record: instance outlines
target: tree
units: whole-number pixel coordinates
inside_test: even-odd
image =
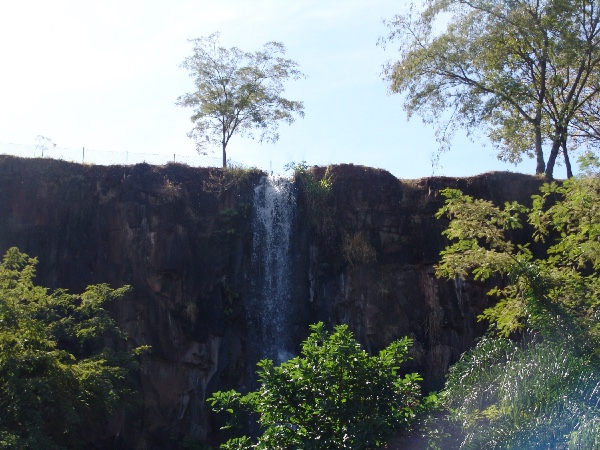
[[[53,142],[51,138],[41,135],[37,135],[35,140],[36,144],[35,150],[41,150],[41,156],[44,157],[44,152],[48,152],[49,148],[50,147],[56,148],[56,144]]]
[[[103,423],[128,391],[127,376],[137,365],[136,358],[142,348],[126,351],[111,350],[103,345],[103,338],[110,337],[120,339],[125,337],[103,306],[124,296],[130,288],[112,289],[105,285],[89,286],[81,295],[73,295],[64,290],[48,293],[47,289],[33,284],[37,261],[11,247],[0,264],[0,447],[7,449],[40,448],[49,449],[86,448],[82,423]]]
[[[191,119],[195,126],[187,136],[195,139],[198,152],[203,153],[207,145],[222,145],[223,167],[227,165],[226,148],[233,133],[253,137],[255,129],[259,130],[259,141],[275,142],[278,138],[277,130],[280,120],[290,124],[294,122],[294,113],[304,117],[303,102],[288,100],[282,97],[285,82],[289,77],[295,80],[305,76],[298,70],[298,64],[289,59],[284,59],[285,49],[284,44],[277,42],[270,42],[264,45],[263,50],[252,53],[243,51],[235,47],[228,49],[218,45],[219,33],[214,33],[209,36],[190,40],[194,45],[193,54],[184,60],[181,67],[190,71],[190,75],[195,77],[195,91],[179,97],[175,104],[195,109]]]
[[[600,445],[600,412],[598,406],[599,373],[597,369],[567,345],[526,335],[521,342],[501,337],[488,335],[478,342],[475,348],[463,355],[458,363],[451,367],[446,386],[441,395],[446,406],[452,413],[452,418],[461,425],[464,434],[460,448],[511,449],[545,450],[550,449],[597,450]]]
[[[600,177],[587,176],[544,186],[540,195],[533,196],[533,207],[526,208],[516,203],[506,203],[502,209],[487,201],[473,199],[456,190],[445,190],[446,203],[437,215],[449,217],[450,223],[444,234],[453,242],[443,251],[437,274],[446,278],[469,277],[482,281],[495,281],[496,285],[489,293],[499,300],[481,315],[479,319],[491,322],[488,334],[451,369],[442,397],[446,406],[464,430],[463,448],[516,449],[596,449],[600,447],[600,209]],[[510,231],[522,227],[522,218],[525,213],[533,232],[532,239],[545,241],[547,253],[536,257],[527,246],[514,245],[509,239]]]
[[[425,10],[397,16],[388,23],[391,31],[385,42],[399,42],[400,59],[384,66],[384,76],[390,83],[391,92],[406,93],[404,107],[409,117],[418,112],[427,123],[437,123],[441,149],[446,149],[455,130],[462,127],[470,134],[482,129],[498,148],[500,160],[519,162],[524,154],[536,158],[536,173],[552,178],[557,156],[562,151],[570,177],[572,173],[568,154],[570,137],[575,129],[592,120],[595,125],[597,117],[589,113],[590,106],[598,102],[600,94],[600,9],[596,0],[571,1],[559,0],[427,0]],[[575,132],[577,139],[571,143],[576,145],[589,138],[583,133]],[[544,155],[544,146],[550,146],[547,162]]]
[[[398,367],[405,361],[411,341],[407,338],[394,342],[376,356],[369,356],[354,339],[346,324],[337,326],[333,333],[328,333],[323,324],[311,325],[312,334],[302,343],[302,354],[276,367],[269,359],[258,363],[260,388],[245,395],[232,391],[215,393],[210,400],[216,412],[240,413],[245,410],[257,414],[262,433],[254,445],[248,437],[232,439],[221,448],[232,449],[256,448],[273,450],[293,448],[314,449],[369,449],[381,445],[389,434],[399,427],[407,427],[414,418],[420,404],[419,376],[415,373],[399,377]]]

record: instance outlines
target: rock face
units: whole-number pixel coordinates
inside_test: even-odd
[[[98,448],[151,449],[180,448],[185,440],[211,441],[216,435],[205,400],[215,390],[227,388],[247,389],[251,385],[257,354],[248,320],[248,296],[256,282],[256,265],[253,261],[252,214],[254,191],[262,176],[259,172],[229,171],[181,166],[86,166],[58,161],[0,156],[0,252],[14,246],[39,259],[37,283],[52,288],[64,287],[76,293],[91,283],[131,284],[134,294],[111,308],[119,324],[129,334],[128,346],[151,345],[151,351],[144,357],[139,382],[142,393],[138,410],[120,411],[98,435],[90,436]],[[377,351],[405,334],[414,338],[413,359],[406,369],[419,371],[425,378],[425,389],[440,388],[446,370],[484,329],[475,318],[487,304],[484,286],[436,280],[433,267],[445,242],[441,234],[445,224],[432,216],[444,202],[438,191],[445,187],[457,187],[474,196],[498,201],[517,200],[525,203],[541,184],[537,178],[509,173],[492,173],[464,179],[434,178],[407,181],[395,179],[388,172],[349,165],[331,167],[332,191],[316,220],[300,184],[290,254],[295,261],[291,292],[295,322],[286,326],[296,346],[307,334],[308,324],[321,320],[330,326],[346,322],[368,351]],[[323,176],[323,169],[315,169],[316,176]]]
[[[515,200],[529,205],[531,196],[541,185],[539,178],[513,173],[492,173],[461,179],[440,177],[415,180],[399,180],[384,171],[349,165],[333,166],[331,174],[334,181],[332,207],[338,216],[336,227],[341,235],[342,262],[336,270],[320,270],[314,308],[315,318],[329,324],[348,323],[361,343],[371,352],[378,351],[394,340],[407,335],[414,339],[412,362],[407,369],[420,371],[424,378],[424,387],[429,390],[442,388],[447,367],[473,344],[473,339],[485,331],[485,326],[475,319],[488,304],[487,287],[480,284],[436,279],[434,266],[439,260],[439,254],[448,242],[441,234],[448,222],[433,217],[445,201],[439,191],[448,187],[460,189],[476,198],[489,199],[500,205],[507,200]],[[372,261],[362,262],[352,249],[363,245],[371,246],[376,253]],[[331,264],[331,257],[321,258],[317,249],[316,264]],[[525,235],[514,234],[514,240],[524,242]]]

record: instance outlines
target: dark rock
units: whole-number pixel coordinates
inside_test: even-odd
[[[244,307],[252,246],[250,215],[253,189],[262,174],[253,172],[232,181],[223,180],[220,169],[194,168],[181,165],[89,166],[44,159],[22,159],[0,155],[0,253],[13,246],[39,259],[37,282],[52,289],[62,287],[77,292],[94,283],[108,283],[114,287],[130,284],[134,294],[111,308],[120,325],[129,335],[127,346],[149,345],[153,348],[144,358],[139,380],[141,399],[138,409],[116,412],[113,422],[92,437],[98,448],[177,449],[186,436],[208,441],[217,434],[204,399],[216,390],[251,387],[254,362],[249,359]],[[329,326],[346,322],[366,349],[374,353],[405,334],[414,338],[413,359],[405,370],[419,370],[424,376],[426,389],[440,389],[447,369],[486,327],[475,318],[488,304],[484,286],[436,280],[433,267],[446,240],[440,235],[446,223],[433,217],[444,201],[439,192],[443,187],[457,187],[476,197],[527,202],[542,182],[538,178],[510,173],[491,173],[463,179],[437,177],[417,180],[398,180],[386,171],[350,165],[332,167],[333,191],[325,212],[331,225],[316,231],[301,221],[297,224],[295,294],[301,307],[293,332],[299,342],[308,332],[308,324],[322,319]]]

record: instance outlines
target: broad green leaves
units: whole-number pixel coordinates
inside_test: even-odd
[[[251,137],[257,129],[260,141],[275,142],[278,138],[277,129],[280,121],[290,124],[295,120],[294,114],[304,117],[302,102],[288,100],[282,97],[285,81],[289,78],[296,80],[304,76],[298,69],[297,63],[281,56],[285,54],[284,45],[278,42],[270,42],[264,45],[264,50],[252,53],[243,51],[235,47],[228,49],[218,45],[219,33],[214,33],[209,36],[190,40],[194,44],[193,55],[185,59],[181,67],[188,70],[195,79],[196,91],[179,96],[177,105],[193,108],[194,112],[191,119],[195,126],[187,136],[195,139],[198,151],[204,153],[207,146],[221,145],[223,153],[223,167],[226,167],[226,148],[233,133]]]
[[[269,360],[262,360],[258,366],[260,389],[243,396],[235,391],[216,392],[210,400],[215,411],[239,414],[243,409],[257,414],[262,433],[254,444],[246,437],[229,441],[221,448],[234,449],[254,448],[275,450],[292,448],[313,449],[370,449],[383,444],[386,437],[396,428],[409,426],[419,408],[420,389],[417,382],[422,379],[416,374],[398,376],[399,367],[406,359],[411,341],[407,338],[395,342],[375,356],[369,356],[354,339],[346,325],[337,326],[333,333],[327,333],[323,323],[311,326],[312,334],[303,342],[301,355],[276,366]]]
[[[136,367],[136,356],[142,349],[136,349],[130,352],[118,352],[103,347],[103,338],[111,336],[118,338],[124,337],[104,308],[111,301],[120,299],[128,292],[128,287],[114,290],[105,285],[89,286],[83,294],[76,295],[60,290],[50,293],[44,288],[33,283],[37,261],[20,252],[15,248],[10,248],[0,264],[0,447],[9,449],[34,448],[54,449],[83,447],[81,425],[86,419],[102,423],[127,391],[126,379],[129,372]]]

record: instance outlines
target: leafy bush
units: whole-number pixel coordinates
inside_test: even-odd
[[[258,362],[259,390],[243,395],[235,391],[217,392],[209,399],[215,411],[233,414],[234,421],[243,410],[257,414],[262,433],[256,442],[245,436],[229,440],[222,448],[227,449],[255,448],[276,450],[293,448],[312,449],[366,449],[378,447],[396,428],[409,426],[420,407],[420,376],[414,373],[400,377],[397,370],[406,359],[411,340],[407,338],[394,342],[375,356],[369,356],[354,339],[346,324],[338,326],[329,334],[322,323],[311,326],[312,334],[303,342],[301,355],[277,366],[269,359]]]
[[[328,166],[322,178],[319,179],[305,161],[299,163],[291,162],[285,166],[285,170],[293,170],[294,174],[293,176],[295,181],[300,183],[302,187],[302,192],[301,203],[307,218],[308,225],[319,233],[330,233],[335,227],[333,218],[334,212],[331,206],[328,205],[333,184],[332,175]]]
[[[377,260],[376,251],[362,232],[356,232],[352,235],[344,234],[342,238],[342,253],[346,262],[351,266],[358,264],[369,264]]]
[[[129,372],[137,367],[136,357],[143,349],[139,348],[129,352],[118,352],[103,346],[103,338],[111,335],[117,338],[125,338],[105,309],[104,304],[123,297],[130,288],[112,289],[103,284],[90,286],[81,295],[73,295],[64,290],[48,293],[47,289],[33,284],[37,260],[11,247],[0,264],[0,447],[7,449],[53,449],[85,447],[82,436],[81,424],[86,420],[101,423],[118,404],[126,392],[126,379]]]
[[[480,280],[502,280],[489,292],[499,300],[481,315],[480,319],[490,321],[490,332],[452,368],[442,396],[447,407],[465,434],[461,448],[518,449],[600,449],[600,178],[595,175],[544,185],[540,195],[534,195],[532,209],[511,202],[500,208],[487,201],[473,199],[456,190],[443,191],[447,199],[438,216],[447,215],[451,222],[444,234],[453,241],[443,252],[437,274],[450,278],[473,277]],[[507,232],[522,227],[522,219],[525,214],[533,231],[533,239],[546,241],[547,255],[534,256],[527,246],[516,246],[509,241]]]
[[[253,187],[254,181],[265,175],[261,170],[253,167],[247,167],[239,165],[231,165],[221,169],[214,169],[209,172],[208,179],[203,182],[203,191],[213,193],[220,197],[223,194],[233,189],[237,189],[241,190]]]
[[[442,395],[455,420],[461,424],[464,434],[462,448],[489,449],[526,449],[530,450],[563,449],[594,450],[600,448],[600,416],[599,405],[600,375],[596,368],[571,348],[563,344],[542,339],[538,336],[530,335],[521,342],[497,336],[489,335],[480,340],[474,349],[467,353],[451,368],[446,387]]]

